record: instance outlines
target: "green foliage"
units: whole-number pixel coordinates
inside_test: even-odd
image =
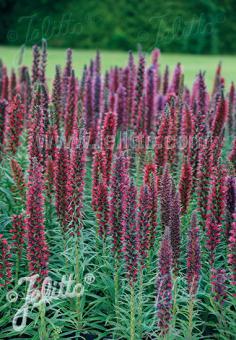
[[[214,0],[189,1],[185,0],[177,1],[170,0],[162,1],[142,0],[144,1],[132,0],[128,1],[120,0],[116,1],[108,0],[99,1],[93,0],[59,0],[54,2],[45,0],[34,2],[30,2],[26,0],[18,1],[0,1],[0,15],[1,43],[16,45],[22,44],[31,45],[39,42],[42,38],[46,38],[51,46],[65,47],[67,46],[83,48],[121,49],[125,50],[135,49],[139,43],[146,50],[150,50],[154,47],[159,47],[166,52],[211,53],[231,53],[236,52],[235,35],[236,31],[235,16],[235,0],[220,1]]]

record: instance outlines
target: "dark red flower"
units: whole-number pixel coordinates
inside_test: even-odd
[[[63,232],[66,232],[68,228],[66,216],[67,215],[68,203],[68,199],[67,184],[69,173],[70,168],[69,165],[69,152],[68,150],[63,143],[59,149],[58,149],[55,166],[55,174],[56,204],[57,213]]]
[[[140,52],[139,59],[139,63],[137,73],[137,78],[135,88],[133,104],[132,113],[132,125],[135,129],[137,125],[137,120],[139,107],[141,99],[143,94],[145,77],[144,78],[145,66],[145,58],[143,54],[141,53]]]
[[[188,290],[189,292],[193,297],[196,293],[198,288],[200,276],[201,262],[201,253],[200,246],[199,233],[199,229],[197,225],[197,220],[196,213],[193,213],[191,222],[191,226],[189,232],[188,244],[187,257],[187,276]]]
[[[226,283],[227,277],[225,269],[217,269],[213,268],[211,272],[211,280],[212,292],[215,300],[223,304],[223,303],[227,297],[227,288]]]
[[[203,229],[205,228],[205,223],[207,215],[208,198],[210,191],[211,181],[213,169],[212,166],[213,162],[212,158],[211,139],[210,135],[205,141],[203,145],[203,147],[200,154],[200,159],[199,163],[197,176],[198,182],[197,190],[198,204],[198,209],[200,213],[201,218],[199,222]]]
[[[117,120],[116,115],[114,112],[108,112],[105,116],[104,123],[101,135],[102,147],[105,157],[105,173],[107,184],[109,184],[111,167],[112,163],[112,159],[114,144],[115,143],[116,129]]]
[[[80,134],[78,139],[77,133],[78,133],[75,129],[73,136],[71,153],[70,168],[67,184],[68,208],[67,212],[69,216],[68,221],[70,224],[70,229],[74,230],[79,236],[82,225],[82,216],[83,202],[84,184],[85,186],[84,180],[86,169],[86,150],[85,137],[81,128]],[[99,196],[99,193],[96,194]]]
[[[26,199],[25,198],[25,191],[26,187],[23,170],[22,169],[20,165],[16,160],[12,158],[11,161],[11,165],[12,175],[17,189],[22,198]]]
[[[228,157],[232,164],[234,168],[235,173],[236,175],[236,139],[235,137],[233,144],[231,153],[229,155],[229,157]]]
[[[235,87],[233,82],[232,81],[229,93],[229,97],[228,112],[228,127],[229,133],[231,136],[236,123],[235,120],[234,113],[236,101],[235,98]]]
[[[222,89],[221,94],[216,110],[217,109],[215,116],[215,117],[212,128],[212,133],[213,137],[218,137],[220,136],[227,118],[227,104],[225,99],[224,96],[223,90]]]
[[[142,266],[145,266],[145,262],[150,248],[150,232],[151,226],[150,221],[152,204],[151,206],[151,198],[150,187],[147,185],[142,185],[140,189],[140,193],[138,207],[137,223],[137,227],[139,234],[139,253],[140,261]]]
[[[25,242],[26,232],[26,223],[25,218],[23,214],[18,214],[20,215],[12,215],[12,226],[10,230],[10,232],[12,235],[11,239],[13,240],[11,247],[13,253],[17,254],[17,255],[19,259],[20,260],[22,253],[23,247]]]
[[[33,48],[33,56],[32,73],[32,84],[36,83],[39,79],[40,73],[40,51],[38,46],[36,45],[34,45]]]
[[[208,249],[210,253],[210,260],[213,265],[215,257],[215,253],[217,246],[220,242],[222,233],[222,223],[225,211],[226,201],[226,170],[224,166],[219,164],[217,168],[217,171],[212,180],[212,188],[208,200],[208,206],[207,208],[208,212],[206,220],[206,229],[207,237],[206,244]]]
[[[229,246],[229,251],[228,260],[232,274],[230,283],[235,287],[236,285],[236,213],[234,213],[233,216],[233,221],[232,226],[230,231]]]
[[[169,221],[170,237],[173,255],[173,263],[175,272],[177,273],[178,269],[180,252],[180,244],[181,240],[180,233],[180,201],[179,194],[178,192],[173,195],[171,203],[170,212],[170,223]]]
[[[72,69],[72,74],[70,78],[68,98],[66,107],[65,124],[65,137],[67,144],[72,136],[74,124],[74,120],[77,119],[77,110],[78,92],[78,88],[77,83],[74,72]]]
[[[63,120],[64,116],[63,118],[62,98],[62,86],[61,73],[60,66],[56,65],[56,69],[55,76],[53,84],[52,97],[52,102],[54,106],[55,113],[54,114],[54,122],[57,128],[57,132],[59,135],[60,124],[60,120]]]
[[[131,286],[133,285],[137,278],[138,268],[138,257],[139,233],[137,228],[136,213],[137,205],[136,200],[137,190],[134,184],[132,178],[128,184],[126,188],[125,194],[123,200],[123,211],[122,222],[121,220],[123,230],[122,235],[122,243],[123,247],[122,250],[125,262],[126,275],[128,279]]]
[[[23,130],[24,112],[24,105],[23,105],[21,100],[20,95],[16,95],[12,102],[9,105],[7,109],[6,134],[7,143],[7,147],[11,152],[15,154],[19,145],[20,145],[20,136]]]
[[[154,244],[156,239],[157,227],[157,221],[158,199],[158,190],[159,180],[157,177],[157,172],[156,165],[153,163],[149,163],[145,165],[144,170],[144,184],[148,185],[149,189],[150,197],[149,196],[150,206],[150,214],[149,218],[150,222],[150,248],[152,248]]]
[[[183,160],[180,178],[179,187],[180,198],[181,206],[181,213],[184,214],[185,214],[188,208],[191,196],[192,180],[192,170],[191,165],[187,157]]]
[[[169,114],[169,106],[166,106],[161,118],[160,127],[157,135],[155,149],[155,161],[157,168],[157,170],[158,174],[162,174],[163,169],[167,161],[167,154],[168,150],[167,150],[170,121]]]
[[[129,163],[129,159],[123,154],[118,154],[115,159],[112,169],[111,181],[110,200],[110,233],[112,238],[113,246],[113,251],[116,257],[120,254],[121,250],[121,244],[122,230],[121,223],[123,216],[123,208],[122,206],[126,189],[128,175]]]
[[[44,202],[43,191],[44,187],[42,169],[36,158],[32,158],[31,162],[28,186],[27,195],[27,201],[26,205],[27,217],[26,221],[27,235],[28,246],[27,249],[27,256],[29,264],[29,269],[32,274],[39,274],[39,279],[41,279],[47,275],[48,271],[48,257],[49,255],[45,232],[44,209]]]
[[[172,197],[172,180],[168,167],[166,167],[162,176],[160,186],[160,193],[159,191],[160,197],[161,219],[161,223],[164,231],[166,227],[169,227],[170,220],[170,216]]]
[[[11,269],[12,265],[10,261],[9,261],[11,257],[10,250],[10,245],[9,247],[7,240],[2,236],[4,235],[0,234],[0,287],[3,286],[5,287],[9,285],[11,281],[12,276],[12,272]]]

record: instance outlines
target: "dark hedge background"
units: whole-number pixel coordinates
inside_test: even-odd
[[[82,48],[123,49],[121,50],[135,49],[139,43],[146,51],[154,47],[160,47],[162,51],[194,53],[236,53],[236,0],[217,1],[213,0],[161,0],[68,0],[30,0],[15,1],[11,0],[0,0],[0,44],[19,45],[23,44],[30,45],[39,41],[43,38],[47,39],[50,46],[64,47],[68,46]]]

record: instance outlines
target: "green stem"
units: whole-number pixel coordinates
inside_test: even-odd
[[[119,283],[118,266],[118,259],[117,258],[115,259],[114,282],[115,300],[114,298],[115,302],[115,311],[116,323],[118,323],[119,315],[118,309],[119,303],[118,305],[119,299]]]
[[[64,250],[65,256],[65,267],[67,273],[68,267],[68,261],[66,255],[66,242],[65,235],[63,235]]]
[[[131,290],[130,303],[130,340],[135,340],[135,303],[134,292],[134,288],[135,287],[131,286]]]
[[[174,292],[173,307],[173,318],[175,321],[175,317],[177,310],[177,279],[175,273],[173,278],[174,288]]]
[[[142,327],[143,315],[142,317],[143,309],[143,270],[142,267],[140,271],[139,288],[139,295],[138,312],[138,330],[139,338],[142,339],[142,331],[143,333]]]
[[[80,260],[79,249],[79,239],[77,235],[76,246],[75,252],[76,250],[76,257],[75,270],[76,280],[76,284],[79,284],[80,282],[80,268],[79,264]],[[78,328],[80,328],[81,320],[80,300],[80,295],[78,295],[76,302],[76,311],[78,318]]]
[[[194,297],[192,296],[190,296],[189,306],[188,307],[189,323],[188,334],[188,338],[190,339],[192,338],[193,322],[193,315],[194,301]]]
[[[39,332],[39,336],[40,340],[47,340],[48,338],[46,326],[45,313],[45,304],[46,303],[42,302],[39,307],[40,321]]]
[[[97,256],[98,255],[99,247],[99,231],[98,220],[96,223],[96,231],[95,240],[96,244],[95,242],[96,251]]]
[[[103,250],[102,255],[103,253],[103,259],[105,257],[106,251],[106,240],[105,235],[104,233],[103,239],[102,243],[103,241]]]

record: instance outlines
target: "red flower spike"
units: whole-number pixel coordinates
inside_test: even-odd
[[[82,218],[83,200],[84,188],[85,184],[84,180],[86,169],[86,151],[85,138],[83,134],[82,129],[78,140],[78,132],[76,128],[74,131],[72,143],[71,156],[69,176],[67,183],[67,197],[69,202],[68,205],[68,221],[70,224],[70,229],[74,230],[78,236],[82,227]],[[99,193],[96,194],[99,196]]]
[[[226,282],[227,278],[226,271],[223,269],[217,269],[213,268],[211,272],[211,281],[212,291],[215,301],[219,302],[222,304],[223,304],[227,297],[227,289]]]
[[[190,295],[195,296],[197,292],[200,277],[201,261],[200,239],[199,238],[199,229],[197,225],[197,220],[196,213],[193,213],[191,222],[191,226],[189,232],[188,244],[187,257],[187,276],[188,290],[190,294]]]
[[[168,167],[166,167],[162,176],[160,186],[160,198],[161,218],[161,223],[164,231],[166,227],[169,227],[170,219],[171,204],[172,198],[172,180]]]
[[[45,233],[44,208],[44,202],[43,191],[44,187],[42,169],[42,168],[35,157],[32,161],[30,175],[29,173],[29,178],[27,194],[27,201],[26,205],[27,217],[26,221],[28,246],[27,249],[27,256],[29,264],[29,269],[32,275],[39,274],[39,278],[40,280],[47,275],[48,271],[48,258],[49,254],[46,239]]]
[[[139,232],[139,253],[140,261],[142,266],[145,266],[145,262],[150,248],[150,232],[151,226],[150,221],[152,205],[151,202],[151,196],[150,187],[147,185],[142,185],[140,189],[140,194],[138,206],[137,227],[137,228]]]
[[[13,240],[11,247],[13,253],[17,254],[18,257],[21,258],[23,247],[25,242],[26,232],[26,222],[23,214],[18,214],[20,215],[13,215],[12,218],[12,226],[10,230],[10,232],[12,235],[11,239]]]
[[[236,138],[235,138],[233,143],[232,150],[230,153],[228,157],[234,168],[235,173],[236,175]]]
[[[213,170],[212,166],[213,162],[212,158],[211,139],[210,135],[205,142],[201,151],[200,155],[200,159],[199,163],[197,176],[198,184],[197,190],[198,204],[198,208],[201,218],[199,222],[199,223],[204,230],[205,227],[205,223],[207,215],[208,195],[209,197],[211,182],[212,174]]]
[[[11,167],[13,178],[15,182],[16,187],[19,192],[19,194],[23,197],[25,196],[26,182],[25,184],[24,174],[22,169],[20,165],[15,159],[11,159]]]
[[[107,183],[109,185],[111,167],[112,163],[113,150],[115,141],[116,131],[117,120],[116,115],[114,112],[110,112],[105,115],[104,124],[101,135],[102,145],[102,149],[104,153],[105,157],[105,175]]]
[[[136,215],[136,211],[137,205],[136,200],[137,190],[133,182],[133,180],[129,180],[129,182],[127,185],[126,190],[123,201],[122,231],[122,243],[123,247],[122,252],[124,257],[125,263],[126,275],[129,281],[129,283],[132,287],[137,278],[138,268],[138,258],[139,232],[137,228]]]
[[[11,256],[10,251],[10,245],[9,247],[7,240],[2,236],[4,235],[0,234],[0,287],[6,287],[10,284],[12,276],[12,271],[11,269],[12,265],[9,260],[10,260]]]
[[[66,217],[68,206],[68,200],[67,183],[69,174],[68,174],[70,169],[69,166],[69,152],[67,148],[66,148],[64,144],[62,144],[62,145],[58,150],[55,165],[55,175],[56,207],[57,213],[62,229],[64,233],[67,231],[67,222]]]
[[[182,165],[181,173],[180,177],[179,188],[180,199],[181,205],[181,213],[184,214],[186,213],[188,208],[191,196],[192,182],[192,170],[191,165],[188,159],[186,158],[184,158]]]
[[[122,202],[123,202],[126,190],[128,174],[129,164],[129,159],[125,155],[121,153],[122,154],[118,154],[113,164],[112,168],[110,198],[111,196],[110,203],[110,216],[109,220],[110,224],[110,234],[112,238],[114,255],[117,257],[120,255],[122,244],[121,246],[121,242],[122,232],[121,223],[123,216],[123,211]]]
[[[228,263],[229,263],[232,275],[231,276],[231,280],[230,282],[231,284],[234,288],[235,290],[236,284],[236,213],[234,213],[233,216],[233,221],[230,233],[229,244],[229,248]],[[236,294],[235,295],[236,297]]]
[[[169,221],[170,237],[173,255],[173,262],[175,273],[179,272],[178,271],[178,267],[180,252],[180,245],[181,241],[180,232],[180,201],[179,194],[178,192],[173,195],[173,197],[171,202],[170,213],[170,223]]]
[[[149,163],[145,165],[144,172],[144,184],[148,185],[150,194],[149,201],[150,199],[150,218],[149,216],[150,222],[150,248],[152,248],[154,244],[156,239],[157,227],[157,220],[158,200],[158,189],[157,189],[159,184],[158,182],[156,165],[153,163]]]
[[[7,148],[14,154],[16,153],[17,149],[20,144],[20,136],[23,130],[24,112],[24,105],[23,105],[21,100],[20,95],[16,95],[12,102],[9,105],[7,109],[6,133],[7,143]]]

